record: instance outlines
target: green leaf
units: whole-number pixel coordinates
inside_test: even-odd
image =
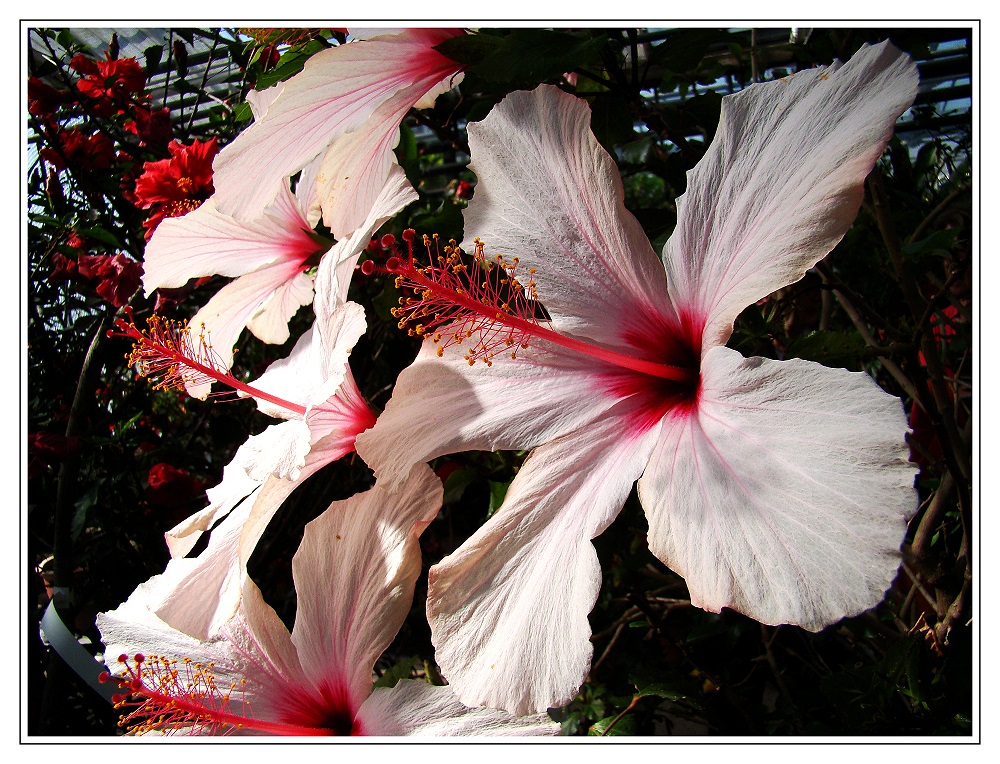
[[[479,33],[468,35],[462,35],[450,38],[434,48],[443,55],[467,68],[477,65],[494,52],[502,45],[503,38],[487,33]]]
[[[564,73],[598,60],[600,52],[608,42],[605,36],[587,39],[562,32],[537,29],[520,29],[512,32],[483,59],[466,67],[482,78],[509,87],[533,87],[541,82],[558,78]]]
[[[945,229],[933,233],[919,241],[907,243],[902,246],[902,252],[905,257],[916,260],[926,257],[948,257],[954,247],[958,232],[954,229]]]
[[[129,419],[116,425],[115,432],[116,437],[120,437],[129,429],[134,426],[137,421],[144,415],[144,411],[139,411]]]
[[[443,504],[453,503],[459,500],[467,487],[477,476],[476,471],[466,468],[460,468],[448,476],[444,483],[444,491]]]
[[[382,290],[373,300],[372,305],[376,315],[385,321],[396,321],[395,317],[392,316],[391,311],[399,306],[399,291],[395,289],[392,281],[387,281]]]
[[[400,138],[396,149],[397,155],[401,162],[411,162],[417,160],[417,143],[412,130],[406,123],[400,124]]]
[[[461,242],[464,223],[462,213],[463,207],[448,198],[433,212],[413,216],[409,226],[417,230],[440,234],[441,238],[447,240],[453,238]]]
[[[93,483],[85,492],[74,504],[75,509],[70,528],[72,537],[74,541],[78,539],[84,528],[89,510],[97,504],[100,487],[100,483]]]
[[[38,213],[29,213],[29,220],[38,223],[49,226],[58,227],[62,227],[62,222],[56,218],[46,215]]]
[[[849,331],[813,331],[792,342],[787,352],[787,356],[816,361],[829,366],[855,366],[866,346],[864,341],[854,329]]]
[[[175,91],[180,94],[190,94],[199,92],[199,88],[189,83],[182,77],[173,79],[172,86]]]
[[[78,233],[82,236],[93,239],[113,249],[118,249],[122,248],[120,241],[110,232],[100,226],[92,226],[94,227],[79,228]]]
[[[164,45],[151,45],[145,49],[143,53],[145,62],[145,67],[147,78],[152,76],[158,72],[164,48]]]
[[[68,51],[70,51],[74,48],[79,46],[80,44],[69,30],[63,29],[56,34],[56,42]]]
[[[608,732],[608,728],[617,716],[612,716],[604,718],[592,724],[588,730],[588,736],[611,736],[632,735],[636,734],[636,725],[635,718],[632,714],[627,714],[616,722],[614,726]]]
[[[240,103],[235,106],[232,113],[234,121],[238,123],[249,121],[253,117],[253,113],[249,103]]]
[[[497,481],[489,481],[490,497],[490,502],[487,517],[492,516],[497,509],[501,506],[512,481],[499,482]]]
[[[276,67],[272,70],[261,74],[255,84],[255,89],[259,91],[277,83],[288,79],[302,70],[306,62],[311,56],[327,47],[321,40],[313,40],[303,46],[285,52],[280,58]]]
[[[921,146],[918,152],[915,164],[915,171],[918,176],[927,175],[930,171],[938,162],[938,145],[932,141]]]
[[[637,697],[656,697],[676,701],[687,697],[688,693],[685,689],[678,686],[672,686],[664,682],[638,683],[635,684],[637,692]]]
[[[728,41],[729,33],[720,29],[684,29],[676,31],[669,37],[653,47],[650,58],[653,63],[660,64],[671,72],[688,72],[696,68],[703,58],[709,46]]]
[[[627,143],[619,147],[619,152],[624,162],[628,164],[639,165],[645,164],[648,160],[654,144],[654,138],[648,134],[642,137]]]
[[[416,656],[405,658],[402,659],[387,669],[374,683],[374,687],[379,687],[392,688],[402,679],[409,678],[413,667],[420,659]]]
[[[707,142],[712,140],[719,122],[722,104],[722,95],[715,91],[709,91],[695,96],[685,101],[682,107],[682,112],[687,118],[692,126],[696,126],[705,132]]]
[[[609,92],[596,94],[591,101],[591,127],[597,139],[606,150],[614,156],[616,146],[632,141],[635,137],[633,116],[628,104],[624,99],[615,94]]]
[[[408,124],[404,123],[400,125],[400,136],[395,150],[398,162],[403,169],[408,179],[415,187],[419,187],[422,178],[421,163],[418,153],[418,145],[412,130]]]

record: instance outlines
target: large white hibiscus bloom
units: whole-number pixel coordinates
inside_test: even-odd
[[[602,580],[592,541],[616,516],[636,480],[648,521],[650,550],[686,579],[693,604],[715,612],[727,606],[768,624],[792,623],[814,630],[878,604],[896,573],[907,520],[916,507],[903,407],[868,376],[800,360],[747,359],[724,345],[742,308],[797,280],[840,241],[859,209],[866,177],[890,138],[894,122],[916,97],[917,71],[911,59],[887,43],[863,48],[847,63],[812,69],[725,97],[718,132],[677,203],[678,223],[659,260],[624,202],[616,164],[592,136],[586,103],[549,86],[510,95],[468,132],[478,184],[464,229],[518,268],[552,318],[537,331],[491,305],[475,324],[465,323],[466,346],[493,364],[473,363],[428,339],[413,365],[403,373],[377,426],[358,437],[357,450],[382,479],[399,479],[409,463],[464,449],[533,449],[496,514],[454,553],[431,570],[428,610],[438,661],[461,700],[522,713],[566,703],[586,676],[592,653],[587,617]],[[436,279],[398,258],[388,266],[439,303],[449,298]],[[494,348],[503,337],[527,343],[514,360]]]
[[[465,707],[450,689],[405,679],[391,689],[372,689],[373,664],[391,642],[409,610],[420,565],[418,537],[441,506],[441,482],[425,465],[417,465],[405,483],[392,492],[377,487],[344,501],[334,502],[320,517],[308,524],[292,565],[297,604],[294,627],[290,634],[249,577],[244,581],[238,610],[213,639],[198,640],[165,624],[149,607],[167,581],[158,575],[138,588],[121,607],[98,617],[110,671],[123,678],[125,725],[138,733],[158,731],[169,734],[385,735],[555,735],[559,726],[543,715],[515,718],[503,712]]]

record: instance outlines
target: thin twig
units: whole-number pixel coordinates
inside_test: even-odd
[[[929,213],[908,238],[907,241],[912,243],[919,240],[927,229],[951,204],[955,199],[970,189],[967,184],[963,184],[949,194]]]
[[[197,95],[197,99],[194,104],[184,132],[189,134],[193,126],[193,123],[196,117],[198,107],[202,104],[201,98],[203,94],[208,95],[205,91],[211,67],[214,60],[214,55],[219,43],[219,37],[217,29],[214,37],[213,44],[209,52],[209,55],[202,78],[202,82],[198,89]]]
[[[626,625],[625,623],[620,623],[617,627],[609,643],[598,660],[594,662],[590,670],[590,676],[593,676],[596,671],[599,667],[606,659],[617,642]]]
[[[924,596],[927,601],[931,603],[936,603],[936,597],[926,589],[920,580],[918,574],[914,571],[905,563],[903,563],[902,568],[912,582],[917,591]],[[937,613],[938,617],[942,614]]]
[[[641,697],[637,694],[633,698],[630,704],[612,720],[601,734],[602,737],[608,735],[612,728],[630,711],[634,709]]]
[[[951,472],[946,470],[934,495],[916,530],[911,547],[912,555],[916,561],[923,563],[928,555],[930,543],[943,515],[952,504],[956,487],[954,479]]]

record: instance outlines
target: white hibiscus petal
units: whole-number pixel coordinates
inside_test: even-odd
[[[460,702],[449,687],[439,687],[416,681],[403,679],[392,688],[377,688],[361,707],[356,720],[364,734],[379,736],[523,736],[556,735],[561,728],[545,714],[516,717],[501,711],[484,708],[469,708]]]
[[[185,216],[164,219],[146,246],[143,259],[143,283],[147,297],[157,287],[183,287],[190,279],[209,275],[240,276],[280,260],[302,261],[321,247],[310,234],[311,228],[285,182],[274,202],[263,215],[249,222],[242,222],[220,212],[212,198]]]
[[[863,47],[847,64],[806,70],[777,81],[754,85],[741,92],[724,98],[720,126],[704,158],[688,174],[687,191],[677,200],[678,223],[663,252],[671,299],[678,311],[706,322],[704,350],[728,340],[736,316],[747,306],[798,279],[837,244],[855,218],[863,197],[864,180],[889,140],[896,119],[910,106],[917,92],[917,71],[913,60],[887,43]]]
[[[413,101],[408,96],[409,89],[405,89],[379,109],[359,128],[343,135],[331,145],[324,158],[317,176],[317,188],[325,224],[337,239],[342,239],[362,225],[395,162],[393,150],[399,138],[399,125]]]
[[[297,341],[289,355],[270,364],[263,374],[251,383],[254,388],[271,394],[284,400],[306,406],[326,380],[324,355],[322,342],[316,332],[314,323]],[[299,416],[276,404],[257,398],[255,401],[259,410],[267,415],[278,418],[295,418]]]
[[[273,344],[284,344],[290,337],[288,323],[300,307],[311,304],[313,300],[313,278],[301,271],[291,279],[279,285],[265,302],[253,312],[246,324],[248,330],[263,342]]]
[[[258,121],[262,119],[270,105],[281,92],[283,88],[283,83],[278,83],[262,91],[252,90],[247,93],[246,100],[250,106],[254,120]]]
[[[230,368],[233,358],[233,348],[250,318],[283,284],[296,278],[301,270],[300,264],[279,261],[236,279],[220,289],[206,305],[201,308],[189,322],[193,332],[200,332],[203,326],[216,357],[216,365],[224,371]],[[188,385],[187,392],[194,397],[202,398],[209,392],[210,384]]]
[[[230,463],[224,469],[222,482],[206,491],[209,503],[206,508],[192,515],[165,533],[165,538],[171,557],[184,557],[190,552],[201,536],[245,498],[255,491],[263,481],[254,480],[247,473],[248,462],[253,458],[253,446],[244,443],[237,451]]]
[[[258,586],[247,576],[243,583],[239,606],[232,619],[227,622],[220,634],[238,650],[247,669],[244,673],[243,678],[267,690],[258,694],[252,709],[254,716],[268,718],[275,696],[296,692],[298,686],[305,685],[308,681],[287,628],[272,608],[266,604]]]
[[[335,394],[307,411],[306,418],[313,444],[313,451],[321,447],[338,455],[329,457],[331,461],[353,451],[357,435],[367,430],[375,424],[375,416],[361,394],[348,366],[345,375]]]
[[[413,29],[394,35],[337,46],[321,52],[310,58],[301,72],[285,82],[282,92],[270,105],[262,118],[251,125],[220,153],[214,161],[216,202],[221,211],[245,219],[253,219],[277,194],[282,179],[292,175],[321,153],[339,136],[362,125],[381,104],[404,87],[417,86],[414,102],[460,69],[459,65],[433,50],[433,46],[461,32],[457,30]]]
[[[323,259],[317,271],[316,286],[317,299],[315,305],[317,317],[321,320],[339,308],[346,300],[355,265],[360,255],[382,224],[402,210],[405,206],[417,199],[418,195],[407,180],[401,167],[395,164],[390,167],[376,199],[372,202],[365,219],[348,237],[339,241]]]
[[[97,615],[97,623],[105,649],[105,661],[110,673],[121,676],[126,674],[125,667],[117,659],[123,655],[128,656],[130,665],[136,653],[145,657],[160,656],[173,659],[187,658],[203,664],[214,663],[213,672],[219,685],[227,688],[231,682],[239,683],[244,673],[242,664],[225,639],[200,640],[171,627],[155,615],[151,606],[162,597],[163,588],[169,585],[169,578],[162,575],[152,578],[140,585],[129,597],[127,601],[114,610]],[[155,670],[156,663],[146,664]]]
[[[557,329],[615,345],[651,334],[671,312],[665,297],[663,268],[636,219],[624,208],[623,189],[615,162],[597,142],[590,129],[590,110],[585,102],[545,84],[530,92],[511,92],[483,121],[469,124],[469,139],[478,185],[465,216],[466,241],[478,236],[485,243],[487,255],[518,256],[521,270],[534,267],[539,299],[549,312]]]
[[[510,486],[501,509],[454,553],[430,570],[427,610],[438,663],[459,699],[468,705],[501,708],[515,714],[534,713],[568,702],[575,695],[589,670],[592,651],[587,615],[594,604],[601,584],[600,566],[591,539],[600,534],[620,510],[655,446],[657,426],[640,435],[627,436],[634,412],[627,400],[592,424],[539,447],[529,457]]]
[[[244,572],[234,562],[238,557],[240,536],[254,504],[260,495],[259,490],[240,503],[213,529],[206,549],[194,558],[175,558],[170,561],[161,577],[163,584],[150,599],[149,608],[170,627],[197,639],[208,639],[214,637],[238,607]]]
[[[247,475],[253,480],[264,482],[271,474],[276,477],[293,481],[298,479],[305,464],[306,457],[310,450],[311,436],[309,426],[302,419],[295,419],[268,427],[258,435],[251,436],[244,446],[248,453],[246,468]]]
[[[352,708],[358,708],[371,691],[373,665],[395,636],[410,609],[414,585],[421,568],[418,537],[440,508],[442,497],[441,480],[425,465],[417,465],[403,483],[392,492],[378,485],[364,493],[332,504],[321,516],[307,525],[301,544],[292,561],[297,597],[297,610],[292,639],[315,687],[337,687],[347,693]]]
[[[519,350],[516,361],[501,353],[489,368],[481,362],[471,366],[462,357],[462,347],[447,348],[439,358],[436,345],[427,340],[413,364],[400,374],[388,404],[373,428],[357,437],[357,451],[380,479],[394,481],[405,475],[411,464],[456,451],[472,450],[527,449],[578,428],[598,417],[615,403],[615,397],[601,388],[597,374],[602,365],[593,359],[537,340],[528,348]]]
[[[807,361],[746,359],[729,348],[715,347],[703,358],[703,382],[696,411],[664,420],[660,444],[639,484],[639,495],[648,517],[650,550],[686,579],[694,604],[715,612],[727,606],[768,624],[792,623],[814,630],[878,604],[897,572],[907,520],[916,509],[915,466],[907,461],[906,420],[899,400],[881,390],[868,375],[827,368]]]

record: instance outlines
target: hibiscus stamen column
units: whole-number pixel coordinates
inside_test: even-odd
[[[251,714],[249,700],[242,695],[246,680],[232,681],[225,687],[218,686],[213,663],[194,662],[186,658],[179,661],[161,656],[136,654],[130,658],[123,654],[118,659],[123,668],[121,676],[113,676],[108,672],[101,673],[100,682],[115,681],[124,691],[113,697],[114,707],[124,713],[118,724],[134,735],[159,732],[183,731],[198,734],[217,735],[248,729],[275,735],[292,736],[328,736],[336,734],[335,730],[254,719]],[[242,707],[238,712],[231,707],[237,703]]]
[[[123,336],[133,338],[135,343],[131,352],[125,356],[130,364],[135,366],[139,375],[150,379],[155,390],[185,390],[190,386],[219,382],[232,389],[252,397],[264,400],[300,415],[306,414],[306,407],[271,394],[242,382],[223,369],[212,347],[208,333],[203,330],[195,337],[188,325],[154,315],[147,318],[147,330],[141,331],[135,325],[131,308],[125,308],[129,321],[118,318],[115,325],[119,331],[109,330],[107,336]]]
[[[540,324],[535,315],[535,305],[538,300],[533,268],[528,270],[528,281],[524,284],[516,275],[519,259],[497,255],[492,259],[485,255],[485,244],[477,238],[471,264],[465,262],[462,251],[453,239],[440,251],[438,235],[422,237],[431,263],[424,267],[415,260],[413,252],[414,230],[408,229],[401,235],[409,249],[405,257],[398,251],[391,233],[382,238],[381,245],[394,253],[381,268],[369,260],[361,266],[366,276],[380,271],[396,276],[395,287],[409,290],[412,296],[400,298],[400,307],[393,309],[393,315],[399,319],[399,327],[414,336],[427,337],[438,346],[439,357],[446,348],[478,335],[465,357],[471,366],[479,359],[489,366],[499,350],[511,347],[511,358],[516,359],[517,347],[528,348],[531,338],[535,337],[623,368],[660,378],[680,382],[694,382],[698,376],[696,370],[641,359],[562,334]]]

